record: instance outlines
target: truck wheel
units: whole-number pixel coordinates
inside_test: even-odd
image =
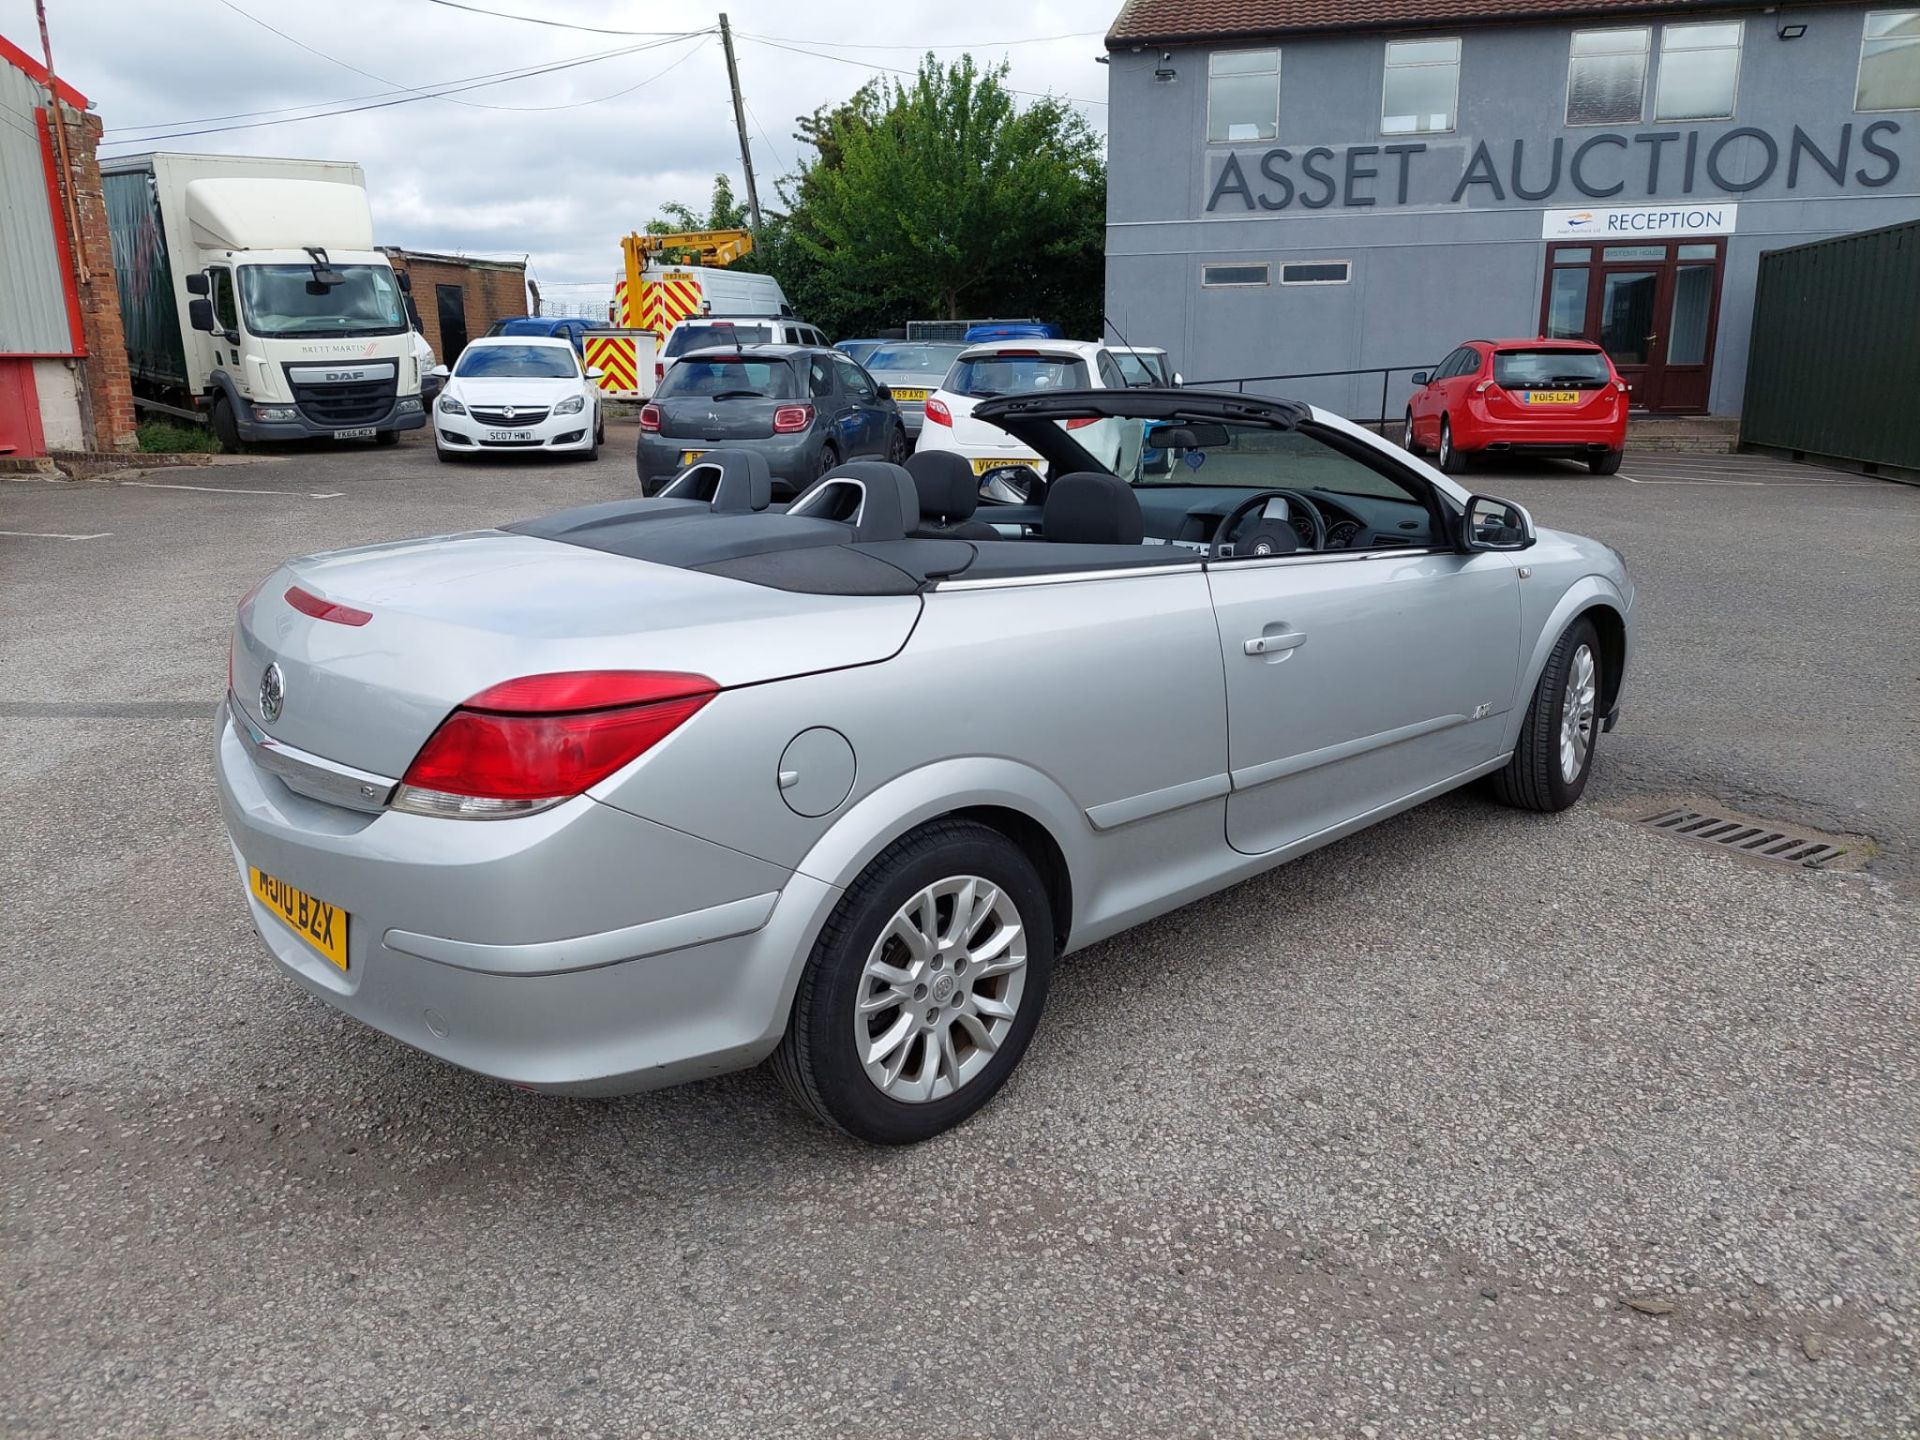
[[[223,395],[215,399],[211,414],[211,428],[223,452],[230,454],[245,453],[246,445],[238,431],[237,420],[230,401]]]
[[[400,433],[396,430],[390,431],[380,431],[376,433],[375,442],[377,446],[386,447],[397,445],[400,439]]]

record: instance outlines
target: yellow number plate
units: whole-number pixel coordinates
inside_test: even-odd
[[[703,450],[686,450],[682,452],[680,463],[684,466],[692,464],[707,452]]]
[[[924,402],[930,393],[927,389],[891,387],[891,392],[894,400],[901,401]]]
[[[1577,392],[1569,391],[1529,391],[1525,393],[1528,404],[1545,404],[1564,405],[1578,403],[1579,397]]]
[[[981,475],[993,470],[1011,466],[1028,466],[1039,472],[1043,463],[1036,457],[1007,457],[1003,458],[975,458],[972,463],[975,475]]]
[[[301,938],[343,972],[348,968],[347,945],[348,913],[263,873],[256,867],[248,867],[251,893],[267,908],[286,922]]]

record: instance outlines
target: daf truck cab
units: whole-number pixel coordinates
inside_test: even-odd
[[[252,442],[315,438],[395,443],[401,431],[423,427],[422,375],[406,304],[406,282],[373,245],[372,219],[360,167],[348,163],[156,154],[105,162],[103,175],[137,405],[209,423],[229,451]]]

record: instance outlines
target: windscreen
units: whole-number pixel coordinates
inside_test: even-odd
[[[935,380],[945,375],[954,360],[966,348],[960,345],[910,344],[890,346],[873,351],[865,363],[870,372],[892,372],[921,375]]]
[[[1170,384],[1166,356],[1160,355],[1131,353],[1123,351],[1112,351],[1113,356],[1129,386],[1144,387],[1158,387]]]
[[[679,362],[660,382],[655,395],[656,401],[691,396],[713,399],[754,397],[778,399],[800,399],[800,384],[793,368],[785,360],[703,355]]]
[[[385,265],[335,264],[330,267],[340,282],[323,286],[315,280],[317,266],[296,264],[243,265],[239,269],[240,292],[248,329],[262,337],[351,335],[397,333],[409,328],[402,297],[391,268]]]
[[[570,378],[579,374],[570,346],[502,344],[469,347],[459,359],[453,374],[460,377],[503,377]]]
[[[990,354],[956,361],[942,388],[956,394],[977,398],[1088,388],[1088,368],[1080,358],[1027,352]]]
[[[686,324],[677,328],[669,338],[662,353],[669,357],[676,357],[691,350],[722,345],[741,345],[772,342],[775,337],[771,325],[752,325]]]
[[[1524,350],[1500,350],[1495,352],[1493,377],[1497,385],[1506,389],[1551,387],[1576,388],[1597,388],[1610,384],[1613,378],[1605,356],[1598,351],[1547,348]]]

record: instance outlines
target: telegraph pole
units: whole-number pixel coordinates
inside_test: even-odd
[[[743,166],[747,198],[753,233],[757,236],[761,228],[762,220],[756,187],[733,43],[727,15],[723,11],[719,16],[719,27],[723,44]]]

